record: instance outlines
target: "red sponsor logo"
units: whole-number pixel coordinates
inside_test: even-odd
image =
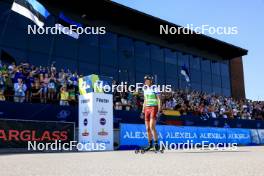
[[[35,130],[23,130],[21,131],[12,129],[6,130],[0,129],[0,141],[52,141],[59,140],[64,141],[68,139],[68,132],[66,131],[50,131],[46,130],[46,131],[39,132]]]

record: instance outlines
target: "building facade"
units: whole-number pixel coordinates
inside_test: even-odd
[[[66,3],[62,4],[55,3],[51,1],[40,1],[50,10],[52,15],[48,18],[45,25],[53,27],[56,22],[58,11],[63,11],[75,20],[84,24],[91,26],[106,26],[106,35],[83,35],[77,40],[66,35],[54,35],[48,34],[38,35],[28,34],[28,24],[33,24],[30,20],[10,10],[13,1],[6,0],[0,2],[0,45],[0,49],[14,57],[17,63],[25,61],[33,64],[37,66],[47,66],[56,61],[56,67],[62,69],[69,69],[83,75],[96,74],[112,77],[120,82],[125,81],[131,84],[138,82],[142,82],[145,74],[152,74],[155,78],[158,84],[170,84],[173,88],[178,89],[190,88],[190,89],[239,98],[245,98],[242,58],[248,51],[205,36],[190,37],[183,38],[172,36],[160,36],[156,33],[159,31],[158,24],[167,22],[117,4],[109,1],[103,1],[99,3],[92,4],[86,8],[81,8],[83,2],[77,1],[75,6]],[[191,82],[190,86],[186,84],[185,78],[180,74],[181,66],[186,66],[189,70]]]

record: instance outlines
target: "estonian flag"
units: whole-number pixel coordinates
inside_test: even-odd
[[[185,77],[186,82],[188,82],[189,84],[190,80],[190,76],[187,68],[185,67],[187,66],[182,66],[181,70],[181,74]]]
[[[44,6],[37,1],[35,0],[14,0],[13,4],[11,8],[11,10],[12,10],[28,18],[34,22],[40,27],[43,27],[44,25],[44,21],[50,14],[45,8]]]
[[[82,27],[82,25],[81,24],[74,21],[67,17],[61,12],[59,16],[58,23],[56,24],[56,28],[61,32],[74,38],[77,39],[79,38],[79,35],[76,30],[78,27]]]

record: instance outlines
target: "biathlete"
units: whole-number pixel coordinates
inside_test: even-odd
[[[144,101],[141,116],[142,120],[144,117],[148,139],[148,143],[149,145],[145,148],[142,150],[147,151],[153,148],[153,139],[154,141],[154,150],[156,151],[160,150],[159,144],[158,141],[158,137],[156,127],[156,123],[158,116],[162,113],[161,109],[161,105],[160,94],[157,89],[157,88],[153,86],[153,77],[147,74],[144,78],[144,85],[143,89],[144,93]]]

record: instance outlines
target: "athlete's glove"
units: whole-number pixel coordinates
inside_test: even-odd
[[[145,118],[145,113],[143,111],[140,115],[140,118],[143,119]]]

